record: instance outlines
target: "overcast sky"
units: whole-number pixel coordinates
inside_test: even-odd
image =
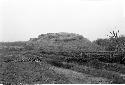
[[[0,41],[21,41],[29,40],[29,38],[33,38],[36,37],[41,34],[50,33],[64,32],[75,33],[80,34],[92,41],[98,38],[103,38],[108,37],[105,35],[109,34],[110,31],[119,29],[121,34],[125,34],[125,7],[125,0],[0,0]]]

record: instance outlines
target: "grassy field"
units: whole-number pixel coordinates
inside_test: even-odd
[[[101,83],[105,83],[124,84],[125,82],[125,65],[117,63],[110,63],[102,62],[98,59],[97,58],[85,61],[84,59],[79,59],[79,52],[84,51],[97,51],[102,50],[99,46],[92,43],[88,40],[84,38],[79,35],[69,34],[71,35],[65,34],[58,34],[54,35],[52,34],[48,34],[46,35],[41,35],[37,38],[31,39],[30,41],[26,42],[17,42],[0,43],[0,83],[16,85],[21,83],[26,84],[53,84],[51,83],[60,84],[66,84],[79,83],[77,82],[84,83],[100,83],[99,81],[104,81],[102,82]],[[70,57],[74,57],[75,58],[77,57],[79,61],[75,59],[70,61],[65,60]],[[83,58],[86,56],[82,56]],[[87,78],[88,80],[85,79]]]
[[[43,60],[43,62],[41,59],[41,64],[38,63],[30,59],[27,58],[32,57],[33,57],[33,56],[29,54],[28,56],[26,55],[22,55],[22,53],[20,52],[10,52],[5,55],[4,53],[0,53],[1,54],[0,59],[0,82],[3,83],[20,84],[18,83],[30,84],[34,84],[39,83],[43,84],[54,83],[69,83],[69,82],[65,76],[55,73],[53,70],[49,69],[51,66],[52,65],[45,63],[47,62]]]
[[[31,51],[13,52],[13,51],[6,54],[2,53],[1,52],[0,61],[1,59],[0,64],[0,81],[2,82],[19,83],[56,83],[72,83],[67,78],[65,75],[56,73],[56,72],[51,69],[48,68],[52,68],[50,67],[55,66],[60,68],[69,69],[78,72],[94,76],[95,77],[100,77],[108,79],[110,82],[115,83],[125,83],[124,76],[123,76],[125,73],[125,66],[120,64],[112,63],[104,63],[97,60],[95,60],[82,64],[84,65],[79,65],[78,63],[74,62],[65,62],[60,61],[60,62],[57,61],[61,59],[57,59],[56,57],[60,57],[62,58],[67,56],[54,55],[50,54],[43,54],[38,52],[38,53]],[[40,60],[37,60],[38,55],[40,58]],[[38,61],[42,64],[40,64],[36,61]]]

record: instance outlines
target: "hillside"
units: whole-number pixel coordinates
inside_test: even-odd
[[[99,45],[94,44],[90,41],[82,36],[82,35],[71,33],[66,33],[63,32],[59,33],[52,33],[42,34],[37,37],[39,38],[32,38],[28,41],[27,46],[31,47],[33,49],[45,51],[50,52],[74,52],[89,51],[98,51],[102,49],[98,46]]]
[[[47,34],[42,34],[37,37],[39,38],[31,38],[29,41],[25,42],[2,42],[0,45],[0,83],[7,84],[17,85],[20,84],[39,84],[37,83],[44,84],[53,84],[51,83],[58,84],[81,84],[79,83],[85,84],[92,83],[92,84],[96,83],[100,83],[102,84],[107,83],[111,83],[120,84],[125,83],[125,65],[120,63],[104,62],[107,61],[106,59],[97,55],[95,55],[90,58],[89,57],[85,55],[80,55],[82,54],[78,52],[85,51],[102,51],[102,49],[97,45],[80,35],[71,33],[49,33]],[[113,58],[115,56],[111,56],[115,61],[119,58]],[[119,56],[123,56],[125,55],[121,55]],[[103,55],[106,56],[108,55]]]

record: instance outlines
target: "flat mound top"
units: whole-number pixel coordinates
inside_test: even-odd
[[[30,41],[35,41],[41,39],[45,39],[50,40],[48,39],[53,40],[58,40],[69,39],[73,39],[71,38],[76,39],[86,39],[88,41],[90,41],[85,38],[81,35],[73,33],[59,32],[61,33],[52,33],[42,34],[37,37],[39,38],[31,38]]]

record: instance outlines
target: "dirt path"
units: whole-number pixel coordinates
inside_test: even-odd
[[[68,78],[71,83],[72,81],[72,84],[100,84],[98,83],[102,84],[106,84],[109,83],[109,80],[108,80],[104,78],[98,77],[94,77],[90,75],[82,73],[76,72],[72,70],[67,69],[59,68],[53,66],[51,69],[53,69],[56,73],[66,75],[64,76]]]

